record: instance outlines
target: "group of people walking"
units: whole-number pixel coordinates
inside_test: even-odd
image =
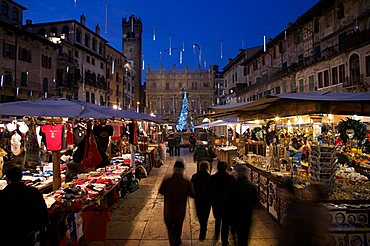
[[[164,216],[170,241],[170,245],[181,245],[181,238],[182,226],[185,216],[187,198],[190,197],[194,198],[197,215],[200,225],[199,240],[202,241],[206,238],[208,222],[211,208],[215,219],[215,231],[213,237],[216,243],[221,237],[222,245],[229,245],[229,234],[231,233],[237,245],[247,245],[250,225],[252,220],[252,210],[258,203],[257,190],[255,186],[248,181],[246,173],[246,167],[241,165],[236,168],[236,178],[227,172],[227,163],[219,161],[217,165],[217,172],[211,176],[209,162],[205,160],[200,162],[198,171],[188,180],[183,176],[184,164],[183,160],[176,160],[174,167],[174,173],[170,178],[166,178],[162,183],[159,190],[160,194],[164,195]]]

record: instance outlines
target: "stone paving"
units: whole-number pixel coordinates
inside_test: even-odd
[[[171,157],[167,156],[165,163],[161,168],[153,168],[147,178],[141,180],[139,189],[133,193],[129,194],[112,207],[112,220],[108,223],[107,228],[106,241],[83,242],[84,245],[93,246],[100,246],[104,245],[111,246],[117,245],[138,246],[156,246],[169,245],[167,233],[163,218],[163,207],[164,201],[162,195],[158,194],[158,190],[162,180],[167,175],[171,175],[173,170],[172,167],[175,161],[179,157]],[[276,245],[276,241],[278,226],[266,212],[259,208],[254,211],[253,223],[250,238],[250,246],[272,246]],[[193,199],[188,199],[187,211],[183,227],[182,242],[184,246],[193,245],[222,245],[212,240],[214,229],[214,219],[211,211],[206,239],[202,242],[198,241],[199,231],[199,224],[196,216],[194,203]],[[192,159],[192,154],[185,148],[181,148],[181,156],[185,161],[185,175],[190,179],[191,175],[196,172],[196,166]],[[229,245],[233,245],[232,240]]]

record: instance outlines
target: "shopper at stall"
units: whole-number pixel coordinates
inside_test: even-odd
[[[195,151],[193,157],[194,162],[198,163],[197,164],[197,173],[199,170],[199,166],[202,161],[209,161],[210,155],[208,149],[201,141],[200,143],[196,145]]]
[[[210,173],[212,173],[214,161],[215,162],[217,161],[216,157],[217,159],[217,154],[216,154],[214,149],[214,145],[209,145],[208,150],[208,152],[209,156],[208,161],[210,165]]]
[[[252,215],[253,209],[257,206],[258,202],[257,190],[255,186],[251,183],[249,181],[247,177],[247,169],[245,165],[236,165],[237,178],[235,182],[231,187],[228,193],[228,205],[227,210],[230,214],[230,220],[231,230],[236,240],[236,246],[243,246],[248,245],[248,240],[250,229],[252,222]]]
[[[12,166],[7,168],[5,172],[6,178],[8,184],[0,194],[0,208],[2,221],[0,224],[0,245],[4,246],[11,245],[33,246],[35,243],[35,237],[37,232],[40,232],[40,235],[44,235],[45,229],[48,224],[48,212],[47,207],[43,198],[39,191],[35,187],[26,186],[22,181],[22,173],[21,169],[15,166]]]
[[[171,177],[164,179],[159,189],[160,194],[164,195],[164,220],[168,231],[169,241],[171,246],[177,246],[181,244],[181,240],[182,228],[186,210],[187,199],[189,196],[193,198],[195,197],[194,190],[192,184],[189,180],[184,177],[183,173],[185,168],[183,160],[177,160],[174,165],[173,174]]]
[[[175,156],[180,156],[181,139],[181,135],[180,134],[176,134],[175,137]]]
[[[217,165],[217,172],[210,177],[210,193],[211,203],[214,219],[215,217],[215,231],[214,238],[216,242],[219,240],[220,234],[220,228],[221,230],[221,237],[222,245],[224,246],[228,245],[229,229],[229,221],[227,215],[226,207],[227,201],[226,197],[229,190],[234,181],[234,177],[226,172],[227,168],[227,163],[223,161],[219,161]]]
[[[189,137],[189,142],[190,146],[189,148],[189,152],[194,152],[195,148],[196,142],[197,141],[195,136],[194,133],[191,133]]]
[[[286,195],[289,197],[293,197],[287,210],[288,212],[285,222],[282,227],[282,229],[278,239],[278,246],[293,246],[298,245],[305,246],[309,246],[313,245],[318,246],[322,246],[327,245],[327,243],[329,228],[328,214],[324,206],[319,203],[319,199],[324,199],[324,194],[322,184],[312,184],[307,192],[303,192],[301,195],[305,199],[298,199],[294,193],[293,182],[289,181],[285,189],[290,192]]]
[[[199,166],[199,171],[192,176],[191,181],[193,185],[195,193],[195,204],[197,215],[200,225],[200,229],[199,240],[201,241],[205,240],[209,215],[210,214],[211,204],[209,186],[211,174],[210,176],[210,164],[206,161],[202,161]]]
[[[173,134],[171,134],[167,140],[168,141],[168,145],[170,157],[174,156],[175,155],[174,150],[176,144],[176,140]]]

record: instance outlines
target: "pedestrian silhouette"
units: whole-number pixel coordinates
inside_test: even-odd
[[[200,225],[200,229],[199,240],[203,241],[206,237],[207,227],[211,206],[209,187],[210,177],[210,167],[208,161],[202,161],[199,167],[199,171],[192,176],[191,181],[193,185],[195,192],[195,203],[197,215]]]
[[[164,195],[164,218],[168,233],[170,245],[173,246],[177,246],[181,244],[181,238],[183,223],[185,217],[187,200],[189,196],[194,198],[194,190],[192,184],[189,180],[184,177],[183,173],[185,168],[183,160],[177,160],[174,165],[173,174],[171,177],[164,179],[159,189],[160,194]]]
[[[253,209],[257,206],[258,202],[257,190],[255,186],[248,179],[246,174],[247,168],[245,165],[236,165],[235,170],[236,168],[237,176],[235,183],[231,187],[229,191],[229,200],[227,212],[229,210],[231,230],[233,234],[237,246],[244,246],[248,245],[248,240],[250,229],[252,222],[252,213]]]
[[[219,161],[217,165],[217,172],[210,177],[210,192],[212,209],[215,220],[215,229],[214,240],[218,242],[220,235],[220,228],[221,230],[221,235],[222,245],[228,245],[229,229],[229,219],[226,215],[227,213],[226,208],[226,204],[230,201],[227,201],[227,194],[230,188],[235,180],[234,177],[226,172],[227,168],[227,163],[223,161]]]

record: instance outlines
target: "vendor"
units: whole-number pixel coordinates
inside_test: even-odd
[[[298,164],[300,164],[300,162],[302,155],[302,147],[299,143],[297,138],[295,137],[293,137],[290,142],[289,145],[288,149],[288,153],[289,157],[292,157],[298,160]]]

